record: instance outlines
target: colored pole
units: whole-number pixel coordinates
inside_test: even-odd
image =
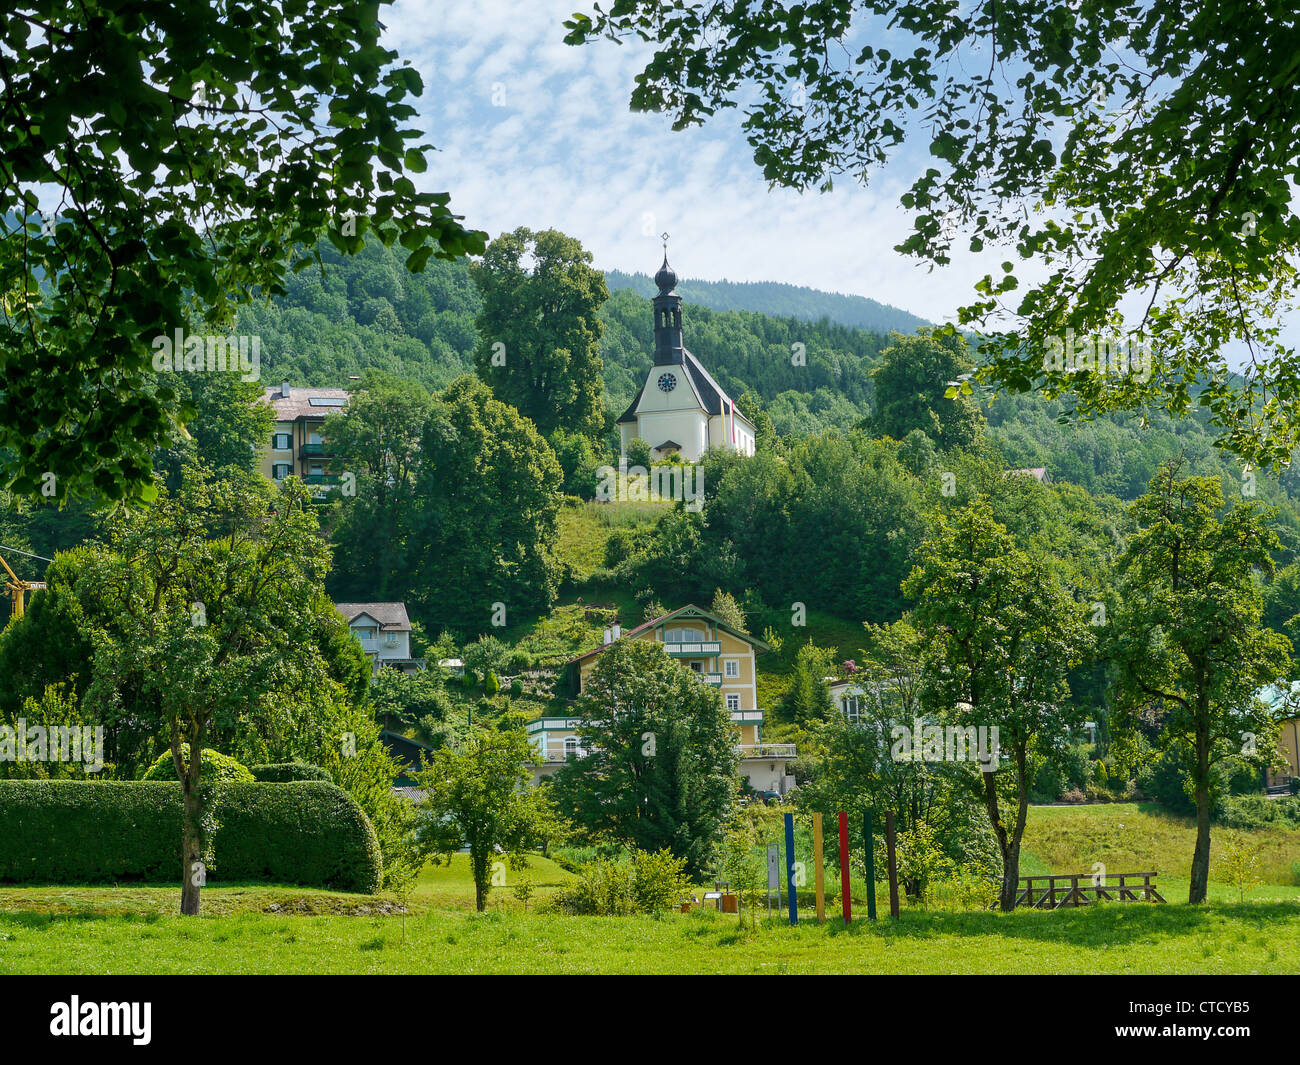
[[[839,849],[841,873],[841,891],[843,920],[847,926],[851,921],[850,861],[848,826],[848,814],[842,811],[838,813],[839,835]]]
[[[865,815],[866,862],[865,862],[867,886],[868,920],[874,921],[877,919],[875,889],[874,856],[874,843],[872,827],[872,816],[869,810]]]
[[[794,833],[793,814],[788,812],[784,814],[785,828],[787,879],[789,919],[790,925],[798,925],[798,912],[796,874],[794,854]]]
[[[897,866],[895,842],[895,823],[893,811],[886,811],[886,837],[891,917],[896,919],[900,916],[897,873]]]
[[[821,925],[825,920],[825,893],[823,849],[822,816],[821,812],[813,812],[814,868],[817,921]]]

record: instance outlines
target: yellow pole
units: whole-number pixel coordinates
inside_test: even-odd
[[[813,815],[813,833],[816,906],[818,924],[825,923],[825,895],[823,849],[822,814],[816,811]]]

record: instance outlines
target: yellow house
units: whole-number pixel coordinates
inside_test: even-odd
[[[694,605],[687,605],[623,633],[618,626],[606,631],[604,643],[564,664],[570,675],[570,691],[581,694],[599,655],[621,638],[661,643],[668,655],[696,674],[701,682],[718,688],[735,729],[741,771],[755,791],[785,794],[793,784],[788,763],[797,756],[794,744],[763,744],[760,734],[765,713],[757,706],[756,655],[769,649],[763,641],[733,628],[714,615]],[[581,721],[572,717],[543,717],[529,724],[528,731],[546,762],[534,770],[534,781],[550,775],[569,758],[584,756],[577,730]]]
[[[291,475],[297,475],[320,496],[331,490],[337,481],[337,474],[331,470],[329,448],[320,433],[326,416],[347,409],[351,394],[345,390],[295,387],[284,381],[281,386],[265,389],[263,399],[273,410],[275,419],[270,439],[261,454],[261,473],[277,483]]]

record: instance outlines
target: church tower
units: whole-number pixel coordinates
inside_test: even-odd
[[[654,333],[655,341],[654,366],[681,365],[684,360],[683,352],[681,298],[674,290],[677,283],[677,276],[668,263],[665,250],[663,263],[653,279],[660,290],[652,300],[655,329]]]
[[[626,456],[628,445],[637,437],[649,443],[653,460],[664,460],[674,455],[686,462],[695,462],[711,447],[729,449],[745,455],[754,454],[755,430],[752,422],[737,409],[734,402],[683,344],[682,299],[675,291],[678,277],[668,262],[665,248],[663,263],[653,278],[659,292],[652,300],[654,327],[653,361],[643,385],[630,406],[618,420],[622,456]]]

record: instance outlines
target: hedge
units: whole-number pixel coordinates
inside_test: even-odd
[[[179,782],[90,782],[70,780],[0,781],[0,882],[78,883],[131,880],[178,882],[181,869],[182,800]],[[383,863],[374,828],[352,798],[334,784],[315,782],[230,784],[220,790],[215,813],[219,823],[208,881],[269,881],[369,893],[379,890]]]
[[[317,781],[332,782],[333,779],[327,770],[312,764],[299,762],[254,765],[249,767],[254,779],[263,782],[281,783],[300,781]]]

